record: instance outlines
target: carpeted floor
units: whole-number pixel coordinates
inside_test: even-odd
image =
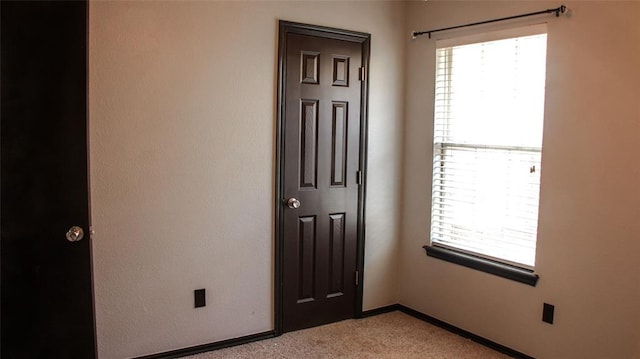
[[[244,358],[298,358],[302,359],[325,358],[356,358],[360,359],[375,358],[456,359],[460,358],[471,359],[503,359],[509,357],[501,353],[400,312],[396,311],[363,319],[345,321],[285,334],[279,337],[187,357],[191,359]]]

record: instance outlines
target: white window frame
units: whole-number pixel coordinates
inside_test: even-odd
[[[503,144],[489,144],[455,143],[444,141],[437,141],[436,122],[438,107],[434,105],[434,146],[433,151],[434,170],[432,178],[432,193],[430,243],[425,248],[430,255],[455,262],[459,262],[461,257],[463,263],[458,263],[481,270],[477,264],[481,263],[480,267],[492,267],[488,272],[495,272],[497,268],[513,268],[532,273],[536,262],[518,261],[513,261],[503,257],[490,255],[485,253],[467,249],[454,243],[452,244],[439,240],[434,232],[435,223],[442,223],[435,217],[442,217],[442,212],[437,212],[441,207],[444,200],[438,199],[438,187],[442,185],[442,179],[436,178],[440,173],[437,166],[442,166],[441,154],[448,150],[455,149],[462,150],[466,149],[484,151],[511,151],[508,153],[527,154],[531,154],[531,158],[535,159],[532,164],[539,175],[540,167],[542,140],[542,133],[540,133],[540,143],[536,146],[530,146]],[[436,41],[436,48],[440,49],[512,38],[543,34],[547,34],[546,24],[538,24],[536,25],[516,28],[442,40]],[[533,245],[533,255],[535,259],[535,247],[537,240],[537,230],[539,201],[538,197],[535,202],[535,223]],[[539,178],[538,179],[536,196],[539,196]],[[544,113],[544,101],[543,99],[541,113]],[[537,280],[536,275],[533,286]],[[447,253],[450,249],[453,253]],[[436,82],[438,78],[436,73]]]

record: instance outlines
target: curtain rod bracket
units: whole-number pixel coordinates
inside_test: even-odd
[[[545,14],[555,13],[556,17],[567,12],[567,7],[564,5],[558,6],[560,7],[535,12],[517,15],[501,18],[483,21],[461,25],[437,29],[425,31],[412,31],[411,35],[413,40],[417,38],[417,37],[422,35],[427,34],[429,39],[431,39],[433,33],[449,30],[468,27],[503,21],[532,16],[538,15]]]

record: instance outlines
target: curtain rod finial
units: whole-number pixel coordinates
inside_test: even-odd
[[[417,37],[417,32],[415,31],[411,31],[411,37],[414,41]]]
[[[556,12],[556,17],[559,17],[561,13],[562,14],[565,14],[568,10],[566,6],[565,5],[561,5],[561,6],[557,8],[555,12]]]

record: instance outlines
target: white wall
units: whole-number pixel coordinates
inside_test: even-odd
[[[99,358],[121,358],[166,351],[271,330],[273,326],[274,169],[277,33],[277,19],[350,29],[372,33],[370,91],[368,192],[366,209],[365,310],[397,303],[397,235],[399,227],[404,45],[402,2],[95,2],[90,2],[89,75],[91,208],[94,236],[93,249],[98,346]],[[193,309],[193,289],[207,288],[207,308]]]
[[[573,14],[567,18],[544,17],[548,22],[548,56],[543,159],[536,271],[541,277],[535,288],[425,256],[422,246],[428,242],[429,222],[434,66],[434,41],[424,37],[414,41],[407,40],[407,59],[404,198],[400,263],[400,303],[537,358],[640,358],[640,146],[640,2],[612,2],[567,2]],[[408,3],[405,31],[435,28],[557,7],[561,3],[531,2],[447,2],[429,1]],[[542,302],[556,305],[555,323],[551,325],[541,322]]]

